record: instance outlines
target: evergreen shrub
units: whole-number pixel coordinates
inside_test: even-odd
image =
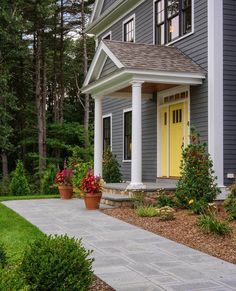
[[[190,144],[186,147],[182,149],[181,174],[178,182],[177,187],[175,194],[177,198],[180,205],[185,207],[189,207],[189,200],[198,201],[203,201],[207,203],[212,202],[220,191],[217,186],[216,179],[213,168],[213,164],[212,160],[207,152],[207,147],[206,143],[201,143],[200,139],[200,135],[196,133],[195,129],[191,129],[190,140]]]
[[[231,219],[236,219],[236,183],[234,183],[231,187],[231,191],[229,195],[225,201],[224,202],[224,206],[225,210]]]
[[[107,149],[104,154],[103,161],[103,178],[106,183],[120,183],[122,179],[122,176],[120,170],[120,165],[116,157],[111,151],[110,149]]]
[[[57,171],[56,165],[50,164],[44,172],[42,177],[41,180],[41,188],[40,190],[41,194],[58,194],[58,187],[54,185],[54,181]]]
[[[12,179],[10,185],[10,189],[11,195],[16,196],[21,196],[30,195],[30,190],[28,181],[26,176],[25,173],[23,164],[21,160],[18,160],[16,168],[14,172],[13,173]]]
[[[83,291],[87,290],[92,283],[93,279],[92,262],[94,261],[90,258],[91,251],[88,251],[82,246],[81,241],[74,238],[70,238],[66,236],[45,236],[45,238],[33,242],[25,252],[19,269],[25,281],[26,285],[30,286],[30,290],[46,290],[50,291],[65,290],[76,290]]]

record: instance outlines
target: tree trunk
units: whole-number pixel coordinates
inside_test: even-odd
[[[45,98],[44,93],[41,86],[43,82],[41,82],[44,77],[42,73],[42,62],[43,64],[42,57],[42,32],[41,30],[37,30],[37,40],[35,58],[35,79],[36,87],[35,85],[36,103],[37,108],[38,130],[38,143],[39,165],[39,172],[41,172],[45,169],[46,165],[45,138],[46,133],[45,132],[45,123],[46,123],[44,111],[47,109],[45,108],[44,107],[45,103],[44,98]]]
[[[65,93],[64,82],[64,5],[63,1],[65,0],[61,0],[61,5],[60,24],[60,93],[59,112],[59,122],[62,123],[63,123],[64,119],[64,112],[63,114],[64,108],[64,97]]]
[[[2,171],[4,180],[6,177],[7,179],[9,174],[8,169],[8,159],[6,154],[3,150],[1,154],[2,166]]]
[[[85,29],[86,21],[85,17],[84,4],[84,0],[81,0],[81,17],[82,23],[81,22],[82,33],[83,47],[83,51],[84,71],[84,78],[86,77],[88,70],[88,62],[87,47],[87,43]],[[90,98],[89,94],[85,94],[84,109],[84,122],[85,136],[85,140],[84,145],[86,150],[89,146],[89,125],[90,105]]]

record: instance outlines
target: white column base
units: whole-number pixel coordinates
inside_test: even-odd
[[[216,200],[225,200],[227,197],[230,191],[229,190],[226,186],[218,186],[219,190],[220,188],[221,193],[218,194],[216,198]]]
[[[146,189],[146,185],[142,183],[133,183],[131,182],[126,188],[126,190],[139,190]]]

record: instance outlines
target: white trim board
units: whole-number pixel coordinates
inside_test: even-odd
[[[208,0],[208,70],[208,149],[213,161],[213,164],[219,187],[224,187],[224,179],[223,134],[223,61],[223,0]]]

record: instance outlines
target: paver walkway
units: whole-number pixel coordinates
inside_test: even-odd
[[[116,290],[132,291],[165,290],[181,290],[179,291],[204,290],[211,291],[236,290],[236,266],[187,247],[141,229],[106,215],[98,211],[87,211],[84,207],[83,201],[75,199],[67,201],[55,200],[42,200],[12,201],[4,202],[4,204],[13,209],[32,223],[39,227],[42,231],[48,234],[62,234],[67,233],[69,236],[82,237],[85,247],[94,250],[93,256],[95,257],[94,268],[95,274],[109,284]]]

